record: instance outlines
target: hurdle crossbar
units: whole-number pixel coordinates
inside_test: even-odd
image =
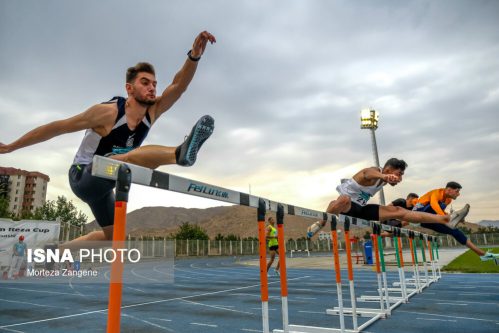
[[[132,176],[132,183],[171,191],[210,199],[249,207],[258,208],[260,199],[264,200],[267,211],[277,212],[278,202],[257,196],[213,185],[192,179],[185,178],[164,172],[126,163],[131,170]],[[124,162],[101,156],[95,155],[93,159],[92,174],[94,176],[111,180],[116,180],[118,167]],[[329,222],[332,218],[333,214],[283,203],[282,204],[285,214],[319,219],[322,220],[326,217]],[[391,227],[386,225],[382,225],[377,222],[356,218],[358,219],[352,220],[352,224],[361,227],[372,227],[374,223],[380,225],[383,230],[391,231]],[[344,224],[345,216],[339,215],[338,223]],[[410,229],[401,229],[401,233],[408,236]],[[420,236],[421,232],[415,232],[415,236]]]
[[[344,224],[346,219],[348,228],[349,218],[342,215],[337,216],[332,214],[292,205],[281,203],[249,194],[174,175],[96,155],[93,159],[92,175],[111,180],[116,180],[121,165],[126,164],[131,174],[131,183],[192,195],[234,204],[258,208],[259,233],[263,234],[262,225],[266,210],[278,212],[278,215],[285,214],[318,219],[332,222],[333,249],[337,249],[337,236],[336,232],[337,222]],[[344,315],[342,310],[340,315],[341,329],[334,329],[296,325],[288,325],[287,312],[287,289],[282,293],[283,302],[283,311],[286,315],[283,319],[284,329],[296,332],[358,332],[379,318],[383,318],[384,313],[380,313],[366,323],[353,330],[346,329],[344,325]],[[264,333],[269,331],[268,320],[268,291],[266,291],[267,275],[263,276],[263,261],[261,257],[262,301],[262,316]],[[379,231],[383,230],[392,231],[391,227],[372,221],[355,218],[351,220],[351,225],[372,227]],[[342,309],[342,300],[339,259],[336,253],[335,258],[335,270],[337,275],[338,297]],[[411,232],[422,239],[425,234],[406,229],[400,229],[401,233],[407,235]],[[383,312],[382,294],[380,294],[381,312]],[[281,273],[281,279],[285,279],[286,275]],[[121,306],[116,304],[117,308]]]

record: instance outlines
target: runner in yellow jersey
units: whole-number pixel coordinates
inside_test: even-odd
[[[275,259],[276,254],[278,254],[278,241],[277,230],[275,227],[275,221],[273,217],[269,217],[268,220],[269,225],[267,227],[266,237],[270,255],[270,259],[268,263],[267,264],[267,272],[268,272],[273,263]],[[279,272],[280,262],[278,262],[274,272],[276,276],[279,276]]]

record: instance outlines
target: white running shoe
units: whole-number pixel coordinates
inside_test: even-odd
[[[323,227],[322,222],[323,221],[317,221],[311,225],[307,228],[307,238],[310,239]]]
[[[488,251],[484,254],[486,255],[480,256],[481,261],[498,260],[499,260],[499,254],[493,253],[489,251]]]
[[[280,275],[279,270],[275,269],[274,268],[274,272],[275,276],[280,277]]]
[[[462,209],[455,211],[452,212],[450,216],[450,222],[447,224],[450,228],[455,229],[458,224],[464,221],[465,218],[469,212],[470,208],[470,204],[466,204]]]

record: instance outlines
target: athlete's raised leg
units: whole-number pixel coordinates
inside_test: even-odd
[[[337,199],[330,202],[327,208],[327,213],[334,214],[347,213],[351,208],[351,198],[345,195],[340,195]],[[321,221],[317,221],[308,227],[307,232],[307,238],[312,238],[319,230],[325,226],[326,221],[322,220]]]
[[[176,164],[176,158],[175,153],[176,147],[171,147],[156,145],[148,145],[139,147],[125,154],[115,155],[110,156],[111,158],[116,160],[141,166],[152,169],[156,169],[158,167],[162,165]]]
[[[434,223],[445,224],[449,223],[450,219],[449,215],[439,215],[428,213],[408,210],[401,207],[395,206],[379,206],[379,219],[382,221],[392,219],[396,219],[410,222],[415,223]]]
[[[177,147],[172,147],[157,145],[150,145],[139,147],[125,154],[115,155],[111,156],[113,159],[138,165],[152,169],[155,169],[162,165],[177,164],[183,166],[192,166],[196,160],[198,152],[202,145],[211,135],[214,129],[214,121],[212,117],[205,115],[199,119],[192,129],[190,133],[182,144]]]

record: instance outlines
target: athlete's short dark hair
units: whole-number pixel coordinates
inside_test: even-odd
[[[451,181],[446,184],[446,188],[457,189],[462,189],[462,187],[459,183],[452,181]]]
[[[398,169],[404,171],[408,165],[407,164],[404,160],[400,160],[396,158],[389,158],[391,159],[387,160],[384,166],[384,168],[389,166],[395,169]]]
[[[407,195],[407,199],[414,198],[420,198],[418,197],[420,196],[415,193],[410,193]]]
[[[153,66],[149,63],[145,62],[140,62],[135,65],[135,66],[128,68],[126,75],[126,83],[130,83],[134,81],[137,76],[140,72],[144,72],[149,73],[155,75],[155,71]]]

